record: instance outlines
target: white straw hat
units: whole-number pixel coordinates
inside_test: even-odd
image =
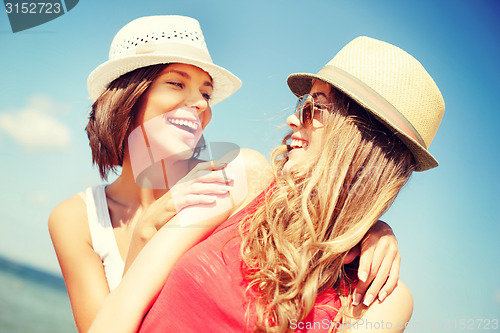
[[[423,171],[437,166],[438,162],[427,150],[433,139],[443,117],[445,106],[443,98],[436,84],[421,64],[413,57],[402,49],[388,43],[367,37],[358,37],[345,46],[335,57],[316,74],[299,73],[290,75],[288,79],[288,84],[292,92],[298,96],[309,93],[313,80],[320,80],[331,85],[347,95],[371,113],[384,125],[397,135],[410,150],[414,156],[417,164],[416,171]]]
[[[174,63],[181,63],[194,65],[204,70],[212,77],[214,89],[211,98],[210,104],[214,105],[228,97],[241,87],[241,82],[237,77],[227,70],[214,64],[209,53],[198,21],[188,17],[172,15],[141,17],[125,25],[116,35],[111,44],[109,55],[109,60],[99,66],[89,75],[87,84],[90,97],[94,101],[102,94],[111,82],[124,74],[139,68],[157,64]]]

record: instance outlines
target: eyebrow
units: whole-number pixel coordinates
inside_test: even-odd
[[[315,100],[318,97],[322,96],[327,100],[328,100],[328,96],[325,93],[321,92],[315,92],[317,93],[313,93],[312,96]]]
[[[187,79],[191,79],[191,77],[188,73],[181,71],[173,69],[168,71],[164,74],[172,73],[172,72],[177,74]],[[202,84],[205,86],[211,87],[213,90],[213,85],[210,81],[206,81]]]

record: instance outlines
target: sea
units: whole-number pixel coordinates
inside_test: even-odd
[[[61,332],[67,332],[72,333],[77,331],[73,318],[69,300],[62,277],[46,272],[0,257],[0,333],[23,333],[46,332],[54,333]]]

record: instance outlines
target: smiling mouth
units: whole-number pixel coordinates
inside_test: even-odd
[[[290,147],[293,149],[306,148],[308,146],[308,142],[306,141],[294,139],[293,138],[290,144]]]
[[[190,120],[174,118],[167,118],[167,121],[171,124],[181,129],[189,132],[193,134],[197,131],[200,125],[196,122],[190,121]]]

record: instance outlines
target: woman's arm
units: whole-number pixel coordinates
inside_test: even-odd
[[[205,237],[215,228],[218,222],[216,218],[188,226],[181,226],[177,215],[166,225],[159,230],[156,234],[144,247],[135,260],[117,288],[106,298],[93,323],[90,332],[136,332],[145,314],[150,307],[164,283],[174,264],[186,251]]]
[[[70,300],[76,325],[80,332],[85,332],[89,329],[90,325],[103,301],[108,296],[109,291],[102,263],[100,257],[94,252],[87,220],[87,216],[85,204],[79,196],[75,195],[55,207],[49,218],[49,230],[62,272]]]
[[[241,149],[235,159],[229,160],[235,154],[231,152],[217,161],[199,163],[177,184],[168,192],[149,207],[134,229],[133,235],[125,263],[124,275],[137,255],[145,245],[168,220],[172,219],[181,209],[198,205],[198,207],[208,206],[214,202],[214,197],[222,195],[220,189],[229,183],[232,191],[231,196],[233,201],[216,209],[205,210],[208,215],[216,215],[226,211],[229,217],[250,202],[268,186],[273,179],[270,166],[264,156],[256,151],[248,149]],[[246,186],[234,186],[234,177],[241,179],[246,179]],[[185,217],[187,219],[193,219],[193,215],[207,217],[201,212],[191,209],[195,213]],[[225,220],[224,215],[218,215]]]
[[[89,229],[85,203],[79,196],[75,195],[54,208],[49,218],[49,230],[63,275],[70,300],[76,325],[79,331],[87,331],[105,298],[109,295],[109,291],[103,266],[100,257],[94,252]],[[269,184],[272,178],[267,160],[257,151],[243,149],[241,153],[247,178],[247,186],[248,192],[242,201],[230,210],[217,216],[218,221],[213,220],[214,225],[224,221],[227,217],[248,203]],[[137,238],[130,243],[127,265],[129,267],[143,247],[156,232],[155,222],[150,224],[154,230],[147,237]],[[159,202],[155,215],[162,225],[176,214],[171,202]],[[153,254],[152,258],[157,264],[159,259]],[[145,235],[139,233],[140,237]]]
[[[80,332],[87,332],[99,309],[110,294],[103,265],[100,257],[93,249],[85,203],[79,196],[76,195],[56,206],[49,217],[49,230],[63,275],[70,300],[76,325]],[[185,237],[185,242],[189,247],[183,248],[182,253],[195,243],[192,237],[198,235],[200,231],[211,230],[227,218],[232,211],[222,208],[221,213],[206,221],[206,226],[202,228],[192,227],[194,231],[185,236],[181,233],[177,232],[175,237]],[[162,266],[164,261],[168,261],[155,251],[149,256],[144,256],[143,261],[152,266]],[[149,286],[154,284],[154,277],[163,277],[163,282],[166,277],[165,273],[161,272],[152,276],[150,283],[146,274],[144,280],[137,280],[137,283],[143,283]],[[157,207],[154,211],[160,214],[168,214],[168,208]],[[173,258],[178,258],[175,251],[171,251]],[[166,203],[160,200],[156,202],[160,205]],[[171,253],[165,252],[166,259]],[[142,218],[152,218],[148,214]],[[179,250],[183,246],[178,246],[175,250]],[[198,220],[203,220],[203,214]],[[132,289],[138,287],[133,285]]]
[[[76,325],[80,332],[86,332],[89,328],[97,313],[106,298],[110,294],[103,265],[100,256],[94,251],[89,228],[85,203],[79,196],[75,195],[54,208],[49,218],[49,230],[63,275],[70,300]],[[155,218],[159,220],[163,219],[163,225],[175,214],[175,207],[170,207],[171,201],[166,195],[154,203],[155,207],[151,207],[148,214],[144,215],[139,223],[143,220]],[[226,219],[232,211],[223,208],[219,214],[209,221],[214,227]],[[158,263],[160,259],[154,255],[149,258],[151,264]],[[139,253],[142,247],[134,249]],[[197,220],[203,220],[204,216],[202,215]]]
[[[159,292],[176,261],[190,248],[212,232],[230,213],[234,213],[252,200],[259,193],[268,186],[272,179],[267,160],[260,153],[250,150],[242,150],[244,174],[246,179],[246,194],[230,211],[226,210],[216,216],[211,217],[201,222],[185,224],[186,216],[191,217],[193,212],[203,207],[189,207],[176,215],[168,224],[164,225],[144,247],[130,267],[119,286],[109,296],[105,301],[92,326],[91,332],[106,332],[111,330],[122,332],[134,332],[138,329],[144,315],[150,307]],[[235,191],[238,191],[237,179],[235,181]],[[227,171],[231,172],[230,165]]]

